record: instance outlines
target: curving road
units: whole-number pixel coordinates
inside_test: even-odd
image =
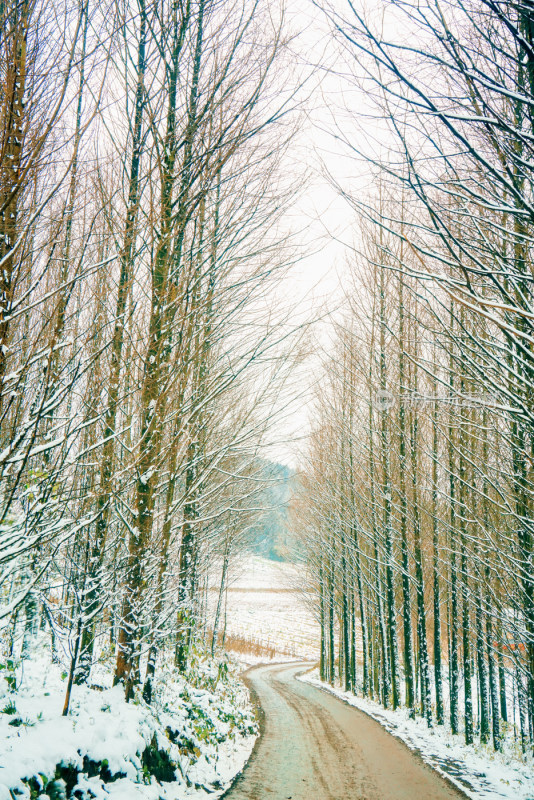
[[[265,716],[263,734],[245,769],[233,785],[223,796],[227,800],[458,800],[465,796],[454,789],[399,741],[389,734],[374,720],[330,694],[296,680],[294,676],[308,665],[294,664],[256,667],[247,674],[247,680],[259,699]]]

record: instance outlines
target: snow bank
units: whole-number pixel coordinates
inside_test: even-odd
[[[157,675],[151,707],[139,698],[126,704],[121,687],[111,688],[111,665],[100,665],[99,681],[103,678],[103,687],[73,686],[69,717],[61,717],[67,677],[61,666],[51,663],[47,649],[43,648],[16,670],[17,688],[14,692],[8,669],[0,673],[0,800],[11,800],[14,793],[22,798],[35,797],[55,779],[66,782],[67,794],[81,799],[146,800],[218,797],[242,768],[249,756],[258,733],[257,721],[246,689],[237,677],[237,668],[224,661],[221,666],[199,657],[188,679],[177,676],[170,664],[164,664]]]

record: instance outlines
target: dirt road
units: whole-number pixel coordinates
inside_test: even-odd
[[[248,673],[248,681],[257,694],[265,714],[264,733],[243,773],[224,796],[225,800],[459,800],[464,796],[452,788],[374,720],[331,695],[295,679],[295,674],[303,671],[303,665],[290,664],[255,668]]]

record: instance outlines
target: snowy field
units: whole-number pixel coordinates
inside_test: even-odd
[[[491,746],[477,745],[467,748],[461,736],[455,736],[444,726],[436,726],[431,730],[422,718],[410,719],[407,711],[403,709],[397,711],[387,710],[375,702],[355,696],[321,681],[316,669],[298,677],[302,680],[332,693],[373,717],[393,735],[402,740],[410,749],[419,753],[425,762],[444,775],[473,800],[534,800],[534,767],[522,764],[513,752],[496,753]]]
[[[121,687],[111,688],[111,665],[102,663],[98,672],[98,688],[74,685],[69,716],[61,716],[66,686],[65,667],[51,663],[48,647],[44,644],[34,650],[34,654],[11,674],[0,672],[0,800],[44,796],[60,800],[67,794],[85,800],[201,800],[218,797],[243,767],[250,754],[258,733],[258,727],[247,691],[235,673],[236,667],[224,665],[221,672],[214,662],[202,661],[197,665],[197,677],[185,681],[171,666],[162,665],[158,673],[152,706],[138,699],[126,704]],[[13,691],[12,677],[16,679],[17,689]]]
[[[317,660],[319,656],[320,628],[307,604],[305,595],[297,588],[302,579],[301,568],[293,564],[270,561],[259,556],[247,555],[229,586],[227,594],[226,629],[230,646],[233,636],[255,642],[272,651],[272,660],[296,659]],[[209,594],[210,612],[213,617],[217,600],[217,592],[214,588]],[[240,653],[241,660],[252,662],[269,660],[263,657],[253,658]]]

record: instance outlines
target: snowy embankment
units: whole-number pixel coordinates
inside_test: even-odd
[[[323,689],[335,695],[374,718],[393,735],[400,739],[412,750],[420,754],[423,760],[447,778],[473,800],[496,800],[501,797],[510,800],[534,800],[534,767],[523,763],[509,750],[498,754],[488,745],[465,746],[461,736],[453,735],[446,726],[436,726],[430,729],[422,718],[411,719],[407,710],[401,709],[394,711],[384,708],[376,702],[358,697],[338,687],[333,687],[318,678],[318,669],[301,675],[298,679]]]
[[[68,717],[61,716],[67,676],[60,665],[51,664],[47,651],[35,651],[35,656],[13,672],[6,666],[0,676],[0,799],[50,797],[59,799],[69,797],[120,800],[202,800],[219,796],[246,763],[258,734],[258,726],[248,692],[239,679],[234,665],[199,659],[187,679],[178,676],[170,665],[162,665],[157,677],[153,702],[149,707],[141,698],[126,704],[121,687],[111,688],[111,670],[100,664],[98,687],[74,686]]]

